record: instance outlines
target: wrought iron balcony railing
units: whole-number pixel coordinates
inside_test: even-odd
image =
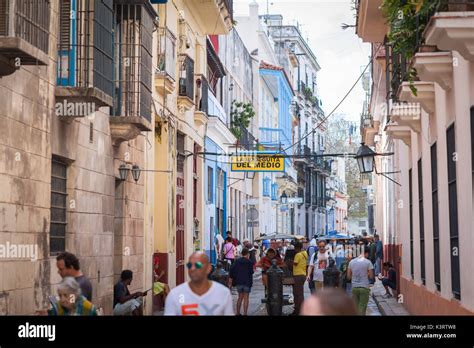
[[[174,34],[167,28],[158,28],[158,46],[157,69],[157,73],[168,76],[173,80],[176,80],[176,38]]]
[[[157,15],[153,8],[148,0],[114,0],[115,27],[114,50],[116,64],[114,82],[114,106],[112,114],[116,116],[142,117],[151,122],[152,90],[152,56],[154,21]]]
[[[49,46],[50,16],[51,9],[50,0],[0,0],[0,55],[3,59],[0,69],[0,76],[8,75],[12,73],[21,65],[46,65],[48,62]],[[36,49],[40,49],[39,53]]]
[[[88,0],[79,1],[63,0],[59,4],[59,25],[57,86],[70,88],[66,91],[59,88],[56,93],[57,97],[71,98],[79,97],[87,101],[95,94],[98,104],[112,106],[114,90],[114,24],[115,18],[114,13],[113,0],[96,1]],[[101,92],[90,90],[95,88]]]
[[[182,55],[181,58],[180,68],[179,91],[179,96],[188,98],[194,101],[194,62],[188,55]]]
[[[200,100],[196,100],[197,109],[207,114],[209,113],[209,84],[206,78],[202,75],[200,75],[199,78],[201,81],[201,93]]]
[[[242,126],[240,128],[240,137],[238,140],[240,145],[246,149],[247,150],[257,150],[258,141],[248,129]]]

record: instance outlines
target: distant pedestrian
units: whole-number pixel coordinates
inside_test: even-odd
[[[341,265],[339,269],[341,273],[341,282],[342,288],[346,291],[349,296],[352,296],[352,286],[351,279],[348,279],[347,275],[348,267],[349,264],[352,259],[352,250],[346,250],[346,256],[345,260]]]
[[[227,231],[226,236],[226,241],[229,236],[232,240],[232,244],[236,247],[240,244],[239,240],[235,238],[232,237],[232,233],[231,231]]]
[[[221,261],[217,261],[215,268],[215,269],[210,275],[210,280],[214,281],[223,285],[227,287],[228,285],[229,273],[223,269],[223,265]]]
[[[225,315],[234,315],[232,300],[232,294],[228,288],[216,282],[209,280],[208,277],[212,269],[208,256],[202,252],[195,252],[189,257],[189,261],[186,265],[190,281],[182,284],[171,290],[166,301],[164,314],[167,316],[178,316]]]
[[[89,301],[92,301],[92,285],[89,279],[84,275],[80,269],[80,263],[78,259],[74,254],[67,252],[63,252],[56,257],[56,263],[58,272],[62,278],[69,277],[74,277],[80,286],[82,295]]]
[[[378,234],[376,234],[375,237],[375,267],[375,274],[378,275],[381,273],[381,265],[383,258],[383,244]]]
[[[114,289],[114,293],[113,314],[117,316],[143,316],[143,297],[147,296],[147,292],[136,292],[132,294],[129,291],[128,287],[131,283],[133,279],[133,272],[130,270],[123,270],[121,273],[121,277],[119,281],[115,284]]]
[[[96,307],[81,294],[80,284],[72,277],[67,276],[63,278],[62,282],[58,286],[57,290],[58,294],[58,298],[50,297],[52,308],[48,312],[48,316],[97,316],[97,312]]]
[[[307,275],[307,264],[308,256],[307,252],[303,250],[303,245],[301,242],[297,242],[294,247],[296,253],[294,257],[293,266],[293,274],[294,282],[293,286],[294,306],[294,311],[291,315],[298,315],[300,312],[301,306],[304,300],[304,286]]]
[[[315,252],[312,257],[309,264],[307,279],[309,281],[313,281],[315,286],[315,292],[323,288],[324,276],[323,271],[328,267],[329,263],[329,258],[333,256],[329,249],[326,249],[326,244],[324,240],[318,241],[318,252]],[[313,274],[312,278],[308,275]]]
[[[384,286],[386,293],[384,296],[386,298],[392,297],[392,294],[390,294],[389,288],[393,290],[391,291],[395,294],[397,287],[397,280],[396,271],[392,264],[390,262],[386,262],[382,264],[384,269],[387,273],[389,275],[386,277],[381,276],[378,278],[382,281],[382,285]]]
[[[367,247],[363,247],[363,251],[360,256],[351,260],[348,266],[348,270],[347,275],[348,279],[351,279],[352,285],[352,295],[358,309],[360,315],[365,315],[370,295],[370,288],[369,290],[370,279],[374,279],[374,267],[368,258],[369,254],[369,250]]]
[[[315,295],[313,295],[306,300],[302,306],[301,315],[305,316],[324,315],[341,316],[348,315],[352,316],[357,314],[356,306],[349,296],[340,289],[336,288],[327,288],[320,291]]]
[[[268,277],[266,273],[268,269],[272,266],[272,262],[275,258],[276,262],[276,264],[280,267],[284,265],[283,260],[279,257],[274,249],[270,248],[267,252],[265,256],[261,258],[259,262],[257,263],[257,267],[262,268],[262,282],[265,288],[267,287],[268,279]]]
[[[224,261],[226,261],[230,266],[234,263],[236,251],[236,248],[233,243],[231,237],[227,237],[226,241],[223,247],[223,255]]]
[[[315,235],[311,240],[309,244],[309,246],[307,250],[308,256],[308,263],[307,261],[308,272],[307,276],[311,279],[313,278],[313,269],[311,269],[311,273],[309,273],[309,264],[312,258],[314,253],[318,251],[316,237]],[[312,295],[315,291],[315,286],[313,281],[308,281],[309,288]]]
[[[254,263],[249,259],[250,255],[248,248],[242,248],[242,257],[238,258],[233,265],[230,270],[229,286],[235,286],[238,292],[238,297],[236,307],[236,315],[240,315],[242,303],[243,303],[243,313],[246,317],[248,311],[249,301],[249,296],[253,283]]]

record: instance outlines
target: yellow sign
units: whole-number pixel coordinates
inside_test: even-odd
[[[231,170],[235,172],[281,172],[285,170],[285,159],[282,155],[268,154],[244,154],[240,155],[236,155],[231,157]]]

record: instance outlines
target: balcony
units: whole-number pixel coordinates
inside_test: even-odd
[[[437,46],[439,49],[447,51],[458,51],[467,61],[474,61],[474,0],[443,0],[440,9],[431,19],[425,32],[426,44]]]
[[[119,57],[115,63],[116,67],[114,85],[114,101],[110,119],[111,132],[114,145],[136,138],[143,131],[152,131],[151,121],[152,117],[151,111],[152,103],[152,55],[154,20],[157,15],[148,0],[114,0],[115,27],[114,34],[114,51],[115,57]]]
[[[258,146],[258,142],[251,132],[246,128],[242,126],[240,128],[240,135],[238,138],[238,144],[246,150],[251,151],[257,150]]]
[[[196,105],[196,109],[194,115],[194,121],[198,126],[202,126],[206,124],[208,120],[209,104],[209,85],[207,80],[204,75],[197,75],[196,81],[198,88],[197,87]]]
[[[453,82],[453,59],[452,52],[432,52],[422,53],[420,52],[415,55],[413,62],[413,67],[417,69],[418,75],[422,81],[434,82],[439,84],[445,91],[451,90]]]
[[[367,144],[369,146],[373,146],[374,144],[375,136],[378,132],[379,123],[378,121],[374,121],[373,116],[369,113],[366,114],[361,116],[361,130],[362,138],[363,142]]]
[[[178,101],[178,105],[180,113],[183,113],[190,110],[194,107],[194,61],[187,55],[180,55],[180,73],[179,84]]]
[[[194,18],[199,22],[199,26],[203,29],[205,34],[210,35],[226,35],[233,29],[233,0],[201,0],[199,1],[187,1],[188,5],[193,13]]]
[[[294,161],[295,163],[310,164],[311,149],[306,145],[299,145],[296,150]]]
[[[384,17],[380,8],[384,0],[357,0],[356,4],[357,10],[357,21],[356,32],[359,37],[365,42],[379,43],[383,42],[388,29]]]
[[[26,0],[2,0],[0,3],[0,77],[9,75],[13,73],[22,65],[48,65],[49,57],[50,5],[50,0],[44,0],[30,1]]]
[[[60,26],[58,48],[57,84],[55,92],[57,102],[89,105],[93,105],[92,111],[96,111],[100,107],[113,105],[114,84],[113,77],[114,56],[113,51],[114,40],[113,31],[114,16],[113,1],[102,1],[93,2],[77,1],[60,1],[59,6],[59,20]],[[81,113],[72,115],[62,115],[67,116],[83,117],[88,115]],[[69,15],[73,10],[74,16]]]
[[[421,131],[421,108],[423,108],[427,114],[433,114],[435,111],[435,87],[433,82],[421,82],[417,81],[413,83],[417,91],[417,96],[414,95],[410,87],[409,83],[405,82],[401,85],[399,96],[400,101],[406,102],[408,104],[401,103],[391,107],[390,114],[390,119],[395,121],[400,125],[405,125],[410,127],[414,131],[418,133]]]
[[[393,139],[395,139],[402,140],[407,146],[411,146],[411,129],[409,126],[399,125],[393,122],[389,122],[385,127],[384,131],[386,132],[387,136]]]
[[[158,29],[158,44],[157,67],[155,73],[155,87],[160,94],[169,94],[173,93],[176,87],[176,36],[167,28],[162,27]]]

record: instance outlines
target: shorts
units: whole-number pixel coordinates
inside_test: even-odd
[[[243,285],[237,285],[236,288],[239,294],[240,293],[250,293],[251,291],[251,287],[250,287]]]
[[[388,279],[382,279],[382,283],[384,286],[388,286],[390,288],[394,290],[396,290],[396,284],[392,281],[391,281]]]

